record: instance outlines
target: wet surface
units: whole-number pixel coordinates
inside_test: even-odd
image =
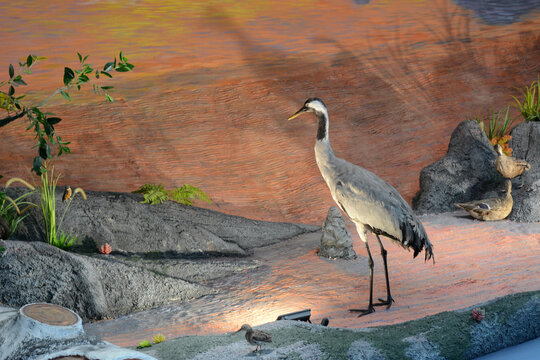
[[[322,97],[330,109],[330,138],[337,155],[369,169],[396,187],[408,202],[417,191],[419,170],[444,156],[452,129],[468,116],[507,106],[516,90],[534,81],[540,68],[540,15],[532,6],[513,5],[517,12],[508,25],[490,25],[465,7],[475,2],[463,2],[464,8],[449,0],[414,2],[404,0],[359,4],[352,1],[245,1],[233,2],[139,1],[132,3],[99,0],[82,2],[63,0],[46,9],[34,2],[0,3],[5,31],[3,39],[7,51],[0,54],[0,69],[30,53],[48,56],[27,79],[30,99],[42,98],[60,85],[64,64],[75,66],[76,52],[90,53],[91,64],[103,64],[121,49],[136,66],[134,72],[113,78],[115,104],[106,104],[87,92],[76,95],[68,106],[60,96],[45,109],[65,119],[55,127],[63,139],[71,140],[72,153],[56,161],[57,173],[63,173],[59,183],[92,190],[133,191],[145,183],[163,183],[168,189],[188,183],[201,187],[215,202],[204,206],[232,214],[267,220],[313,223],[321,223],[332,200],[316,167],[313,151],[317,123],[308,117],[287,123],[286,119],[310,96]],[[6,178],[16,176],[26,178],[35,152],[32,133],[25,133],[26,122],[20,121],[1,128],[0,171]]]
[[[329,317],[331,326],[358,328],[396,323],[419,318],[444,311],[459,309],[512,293],[540,289],[537,271],[540,267],[540,224],[520,224],[507,221],[485,222],[474,221],[460,213],[422,217],[423,222],[434,246],[436,264],[424,263],[422,255],[412,260],[412,254],[383,240],[388,251],[389,275],[395,304],[388,310],[381,308],[369,316],[358,318],[346,309],[366,306],[368,301],[368,270],[365,248],[356,235],[354,245],[360,257],[356,260],[331,260],[319,258],[315,253],[320,239],[320,234],[303,235],[289,241],[256,250],[253,257],[259,264],[259,268],[210,283],[218,289],[218,294],[197,299],[187,304],[171,305],[114,319],[84,325],[85,331],[118,345],[131,346],[160,332],[169,338],[189,335],[220,333],[236,330],[244,323],[256,325],[275,320],[279,315],[310,308],[312,315],[311,320],[318,323],[324,317]],[[382,263],[374,238],[370,238],[375,263],[374,298],[386,296]]]

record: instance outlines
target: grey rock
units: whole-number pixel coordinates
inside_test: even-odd
[[[325,221],[323,227],[320,247],[318,255],[323,257],[330,258],[352,259],[356,258],[356,254],[354,250],[350,234],[346,227],[345,221],[341,212],[337,207],[332,206],[329,210]]]
[[[524,184],[523,188],[512,190],[514,205],[513,210],[508,219],[516,221],[527,222],[536,222],[540,221],[540,122],[526,122],[518,125],[512,130],[511,135],[510,146],[513,150],[513,156],[519,159],[526,160],[531,165],[531,169],[522,175]],[[519,185],[520,182],[517,178],[513,185]]]
[[[85,334],[80,323],[74,326],[55,326],[45,325],[37,321],[27,321],[28,317],[21,315],[20,311],[10,307],[0,306],[0,360],[38,360],[51,359],[63,356],[85,356],[92,359],[111,360],[137,359],[144,360],[155,360],[155,358],[137,351],[122,348]],[[80,327],[79,332],[76,326]],[[67,333],[65,328],[69,328]]]
[[[420,176],[420,190],[413,200],[413,207],[415,211],[422,214],[431,213],[438,213],[457,210],[454,204],[469,201],[501,196],[501,192],[504,188],[504,179],[496,170],[494,165],[496,154],[487,137],[478,124],[474,121],[469,120],[459,124],[452,134],[447,154],[440,160],[422,170]],[[523,174],[524,188],[518,188],[522,181],[518,178],[512,180],[513,184],[512,194],[514,202],[513,210],[508,219],[516,221],[529,222],[536,222],[540,220],[540,123],[530,122],[520,124],[513,129],[510,145],[513,150],[513,156],[520,159],[524,159],[531,163],[531,170]]]
[[[489,140],[476,121],[469,120],[460,123],[452,133],[447,153],[443,158],[423,169],[420,175],[420,191],[413,200],[413,208],[420,213],[438,213],[457,210],[453,203],[464,202],[481,199],[488,191],[492,191],[502,180],[494,166],[496,154]]]
[[[516,313],[504,320],[499,314],[487,314],[486,318],[471,330],[471,339],[470,344],[464,356],[465,359],[474,359],[480,356],[494,352],[513,345],[522,343],[526,341],[540,337],[540,296],[536,295],[519,308]]]
[[[28,303],[41,302],[53,303],[73,310],[85,320],[103,319],[155,307],[175,301],[184,301],[215,292],[212,289],[176,278],[158,274],[137,266],[120,262],[109,256],[99,255],[92,257],[67,252],[42,242],[2,241],[1,245],[6,248],[0,260],[0,302],[13,307],[19,307]]]
[[[205,209],[180,204],[170,201],[157,205],[143,204],[139,202],[144,198],[139,194],[86,191],[88,199],[84,201],[80,195],[74,197],[64,219],[62,230],[78,236],[78,240],[73,247],[73,251],[94,252],[105,243],[109,243],[114,251],[130,254],[156,254],[185,257],[218,256],[245,256],[249,250],[281,241],[303,233],[320,230],[318,226],[260,221],[225,214]],[[44,239],[42,220],[39,209],[33,209],[30,214],[19,227],[14,237],[20,240],[32,240]],[[62,188],[57,188],[56,195],[57,217],[61,217],[67,203],[61,203]],[[9,188],[8,192],[20,192],[25,190]],[[39,201],[36,193],[32,200],[37,203]]]

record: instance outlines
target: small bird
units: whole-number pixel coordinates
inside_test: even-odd
[[[290,120],[306,112],[311,112],[315,114],[318,120],[318,127],[315,148],[316,161],[321,173],[329,188],[334,200],[342,211],[355,223],[359,236],[366,246],[370,271],[370,293],[368,309],[350,309],[350,311],[360,312],[359,316],[366,315],[375,311],[373,307],[385,305],[389,308],[394,300],[391,296],[387,264],[387,252],[384,248],[379,236],[383,235],[404,248],[413,249],[415,258],[425,247],[425,260],[434,259],[432,246],[421,222],[395,188],[371,172],[361,167],[348,162],[335,156],[329,142],[329,121],[327,108],[320,98],[309,98],[299,110],[288,119]],[[379,299],[379,303],[373,304],[373,271],[374,265],[367,240],[366,231],[374,232],[380,247],[384,265],[387,291],[387,300]]]
[[[272,336],[265,332],[258,330],[254,330],[249,324],[244,324],[239,330],[234,333],[237,333],[243,330],[247,331],[246,332],[245,337],[249,344],[256,345],[254,352],[260,351],[261,347],[263,343],[272,343]]]
[[[503,153],[502,147],[497,143],[494,148],[498,155],[495,162],[495,166],[498,172],[505,178],[510,179],[518,176],[522,176],[523,172],[530,170],[531,166],[528,162],[524,160],[520,160],[513,157],[508,156]],[[523,185],[523,180],[521,177],[521,183],[521,188]]]
[[[62,197],[62,202],[64,202],[70,199],[72,195],[72,188],[71,190],[70,186],[66,186]]]
[[[505,184],[506,192],[505,196],[498,198],[493,198],[468,202],[466,203],[457,203],[456,206],[468,212],[473,218],[486,221],[502,220],[508,216],[512,210],[513,204],[513,199],[511,195],[511,191],[512,185],[510,180],[506,180]]]

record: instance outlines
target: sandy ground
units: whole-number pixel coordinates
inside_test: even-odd
[[[368,294],[367,262],[363,245],[354,235],[358,259],[349,261],[321,259],[316,254],[320,234],[315,233],[301,236],[291,240],[256,250],[250,259],[259,264],[257,268],[208,283],[218,289],[218,294],[197,299],[187,304],[171,305],[110,320],[85,325],[85,331],[121,346],[133,346],[159,333],[170,339],[188,335],[205,335],[234,331],[246,322],[255,326],[273,321],[281,314],[311,308],[312,322],[317,323],[324,317],[329,317],[331,326],[355,329],[392,324],[421,318],[444,311],[461,309],[506,295],[520,292],[539,290],[538,273],[540,266],[540,223],[488,222],[475,221],[461,212],[426,216],[422,220],[434,246],[436,263],[424,263],[422,255],[412,260],[412,254],[392,244],[387,244],[389,256],[389,273],[395,304],[388,310],[380,309],[375,313],[360,319],[349,313],[347,308],[367,306]],[[385,296],[384,272],[374,239],[370,238],[375,264],[374,297]]]

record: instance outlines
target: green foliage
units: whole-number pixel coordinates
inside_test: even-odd
[[[145,341],[141,341],[137,347],[138,349],[147,348],[145,347],[150,347],[153,345],[147,340],[143,340]]]
[[[55,145],[58,149],[57,157],[65,153],[70,153],[69,141],[65,141],[55,133],[55,127],[62,119],[51,113],[43,112],[40,108],[47,103],[50,99],[59,94],[68,101],[71,99],[69,91],[76,87],[79,91],[84,84],[92,82],[91,76],[98,80],[102,75],[108,78],[113,78],[111,71],[122,72],[131,71],[134,67],[120,51],[118,62],[115,56],[114,61],[106,63],[101,71],[87,63],[88,55],[84,56],[77,52],[79,63],[76,69],[64,67],[63,82],[64,86],[57,89],[54,93],[37,105],[30,105],[22,102],[25,95],[15,96],[16,87],[28,85],[21,76],[32,73],[32,68],[37,62],[47,58],[29,54],[25,61],[19,62],[17,72],[11,63],[8,69],[9,80],[0,81],[0,88],[7,87],[7,91],[0,91],[0,108],[6,111],[8,116],[0,120],[0,127],[4,126],[17,119],[25,116],[30,121],[26,131],[33,129],[37,141],[38,155],[34,158],[31,170],[40,175],[45,172],[44,161],[52,158],[51,147]],[[100,86],[93,84],[94,93],[102,95],[112,103],[113,99],[108,92],[113,86]]]
[[[187,205],[192,206],[194,198],[210,203],[212,202],[206,193],[200,189],[192,185],[184,184],[182,187],[171,190],[166,190],[162,184],[157,185],[153,184],[145,184],[140,188],[132,193],[143,193],[144,199],[141,203],[160,204],[168,200],[170,200]]]
[[[57,232],[57,235],[52,244],[52,245],[66,251],[70,249],[73,244],[77,239],[77,236],[73,236],[73,235],[62,232]]]
[[[466,118],[469,120],[473,120],[477,121],[480,126],[487,136],[490,141],[496,138],[502,138],[510,132],[513,121],[511,118],[509,111],[509,106],[499,111],[491,110],[491,115],[484,116],[480,115],[481,114]]]
[[[4,251],[5,251],[5,248],[2,246],[0,246],[0,258],[2,256]]]
[[[514,96],[512,96],[515,101],[516,102],[514,106],[520,111],[525,121],[540,121],[540,74],[538,80],[534,81],[530,86],[521,91],[523,98],[521,103],[518,98]]]
[[[56,197],[55,199],[56,185],[61,175],[54,177],[54,168],[51,168],[50,171],[46,171],[40,175],[41,181],[41,185],[39,186],[40,196],[40,206],[44,221],[46,237],[46,241],[50,244],[65,250],[69,249],[73,244],[77,237],[70,234],[66,234],[60,231],[63,220],[72,201],[77,193],[80,193],[86,201],[86,195],[82,188],[76,188],[73,192],[72,196],[68,199],[61,218],[57,227],[56,220]]]
[[[0,217],[4,218],[7,222],[9,227],[9,231],[8,238],[13,235],[19,225],[28,214],[25,214],[28,209],[36,205],[31,202],[26,201],[25,198],[29,196],[35,192],[35,188],[27,182],[19,178],[12,178],[6,182],[5,190],[13,183],[19,182],[29,189],[29,191],[14,199],[10,197],[2,190],[0,190]]]

